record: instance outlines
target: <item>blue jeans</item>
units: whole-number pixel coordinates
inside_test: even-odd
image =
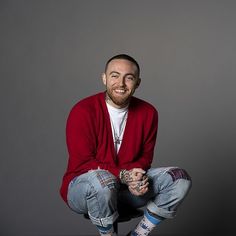
[[[141,196],[135,196],[130,193],[127,187],[119,183],[116,177],[109,172],[101,169],[93,170],[74,178],[69,185],[67,198],[69,207],[74,211],[80,214],[88,214],[93,224],[104,227],[114,223],[113,222],[117,219],[118,215],[117,207],[122,205],[137,208],[146,206],[149,211],[163,218],[172,218],[175,216],[177,208],[187,194],[191,186],[191,180],[186,171],[177,167],[165,167],[161,168],[151,168],[146,173],[149,179],[149,189],[147,193]]]

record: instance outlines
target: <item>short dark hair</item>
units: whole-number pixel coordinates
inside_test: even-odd
[[[116,55],[110,58],[106,63],[105,68],[105,72],[106,72],[108,65],[112,60],[118,59],[122,59],[127,60],[133,63],[137,68],[138,77],[140,74],[140,67],[137,61],[132,57],[126,54],[119,54],[117,55]]]

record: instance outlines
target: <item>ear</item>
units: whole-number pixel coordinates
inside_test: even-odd
[[[102,80],[104,85],[106,86],[106,80],[107,82],[106,74],[104,72],[102,75]]]
[[[138,78],[136,85],[136,88],[138,88],[141,82],[141,78]]]

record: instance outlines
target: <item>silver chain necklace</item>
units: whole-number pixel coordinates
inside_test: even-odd
[[[120,145],[122,141],[121,137],[122,137],[124,130],[127,118],[128,111],[126,111],[122,119],[119,127],[119,131],[117,133],[111,116],[110,116],[112,127],[114,139],[114,141],[116,149],[117,149],[117,145]]]

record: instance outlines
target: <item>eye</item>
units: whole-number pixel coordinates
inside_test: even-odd
[[[116,74],[112,74],[111,77],[114,78],[118,78],[118,75]]]
[[[133,76],[130,76],[126,77],[127,80],[134,81],[135,78]]]

